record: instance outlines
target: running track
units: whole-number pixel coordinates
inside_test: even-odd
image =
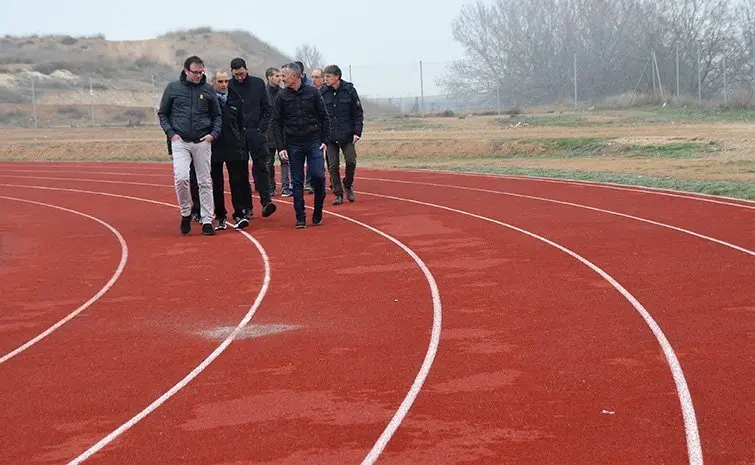
[[[279,210],[271,219],[255,218],[246,234],[230,230],[204,238],[195,223],[191,236],[180,237],[170,164],[4,163],[0,165],[0,292],[0,463],[187,464],[665,464],[755,464],[755,351],[752,343],[755,314],[755,203],[677,192],[542,179],[358,169],[357,203],[329,207],[323,225],[295,231],[292,207],[278,197]]]

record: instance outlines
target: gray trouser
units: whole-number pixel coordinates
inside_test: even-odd
[[[333,193],[337,196],[343,196],[344,189],[350,189],[354,182],[357,159],[354,143],[348,142],[343,144],[335,143],[327,143],[327,163],[330,176]],[[345,163],[345,176],[342,181],[340,177],[340,156],[339,151],[343,151]]]
[[[190,189],[190,167],[192,161],[196,172],[201,210],[201,223],[206,224],[211,224],[213,219],[214,203],[212,189],[211,166],[211,144],[206,142],[195,143],[180,140],[172,142],[172,151],[175,189],[182,216],[190,216],[192,208],[192,201]]]

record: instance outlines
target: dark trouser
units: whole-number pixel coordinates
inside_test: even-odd
[[[215,207],[215,215],[217,219],[224,218],[227,216],[224,199],[224,181],[223,166],[225,165],[228,172],[231,194],[231,199],[234,210],[234,219],[243,218],[249,201],[248,192],[248,164],[247,160],[234,160],[224,162],[212,163],[211,168],[211,173],[213,185],[213,195]]]
[[[325,184],[325,171],[323,154],[320,148],[321,142],[315,141],[311,143],[303,145],[290,145],[288,148],[289,161],[292,180],[294,207],[297,223],[302,223],[306,221],[304,198],[304,180],[305,176],[304,169],[305,161],[307,166],[307,171],[311,178],[311,184],[314,190],[314,208],[316,213],[321,213],[326,193]]]
[[[193,161],[190,165],[190,189],[192,201],[192,209],[191,211],[192,215],[200,215],[200,209],[201,207],[199,197],[199,190],[196,172],[194,166]]]
[[[289,162],[288,160],[280,160],[281,172],[281,188],[282,192],[290,192],[291,188]],[[270,177],[271,196],[275,193],[277,185],[276,186],[274,163],[275,163],[276,149],[270,147],[269,152],[269,157],[267,161],[267,166]]]
[[[270,177],[267,165],[268,151],[267,144],[263,144],[260,150],[250,150],[250,154],[252,162],[252,172],[256,189],[260,198],[260,202],[263,207],[271,202],[271,196]],[[251,186],[247,180],[250,197],[248,207],[250,212],[252,211],[251,192]],[[248,140],[247,146],[252,147]]]
[[[349,189],[353,185],[356,167],[356,160],[357,156],[353,142],[341,143],[328,143],[327,148],[328,167],[333,193],[337,196],[343,196],[344,188]],[[339,150],[343,150],[345,162],[345,176],[343,179],[343,186],[340,176],[340,155]]]

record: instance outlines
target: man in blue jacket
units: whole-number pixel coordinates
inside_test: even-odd
[[[198,56],[191,56],[185,60],[184,67],[178,80],[169,83],[163,94],[158,113],[162,129],[171,141],[175,189],[181,212],[180,232],[187,235],[191,229],[191,218],[192,202],[190,190],[190,166],[193,162],[197,176],[201,209],[202,232],[206,235],[214,235],[213,221],[214,207],[211,174],[211,144],[219,136],[222,126],[221,108],[215,91],[206,81],[203,61]]]

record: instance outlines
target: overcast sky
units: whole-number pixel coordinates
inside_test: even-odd
[[[326,1],[286,0],[278,1],[240,0],[221,2],[190,0],[130,0],[121,2],[98,0],[37,0],[31,5],[23,1],[4,1],[0,18],[0,33],[13,35],[50,34],[90,35],[100,33],[110,40],[131,40],[152,38],[171,30],[207,26],[217,29],[245,29],[291,56],[300,44],[308,42],[318,47],[329,63],[336,63],[345,69],[351,63],[355,82],[360,74],[417,74],[412,82],[419,81],[418,61],[425,62],[425,94],[432,94],[434,76],[442,71],[441,63],[461,58],[464,50],[451,38],[451,23],[464,5],[475,0],[350,0]]]

